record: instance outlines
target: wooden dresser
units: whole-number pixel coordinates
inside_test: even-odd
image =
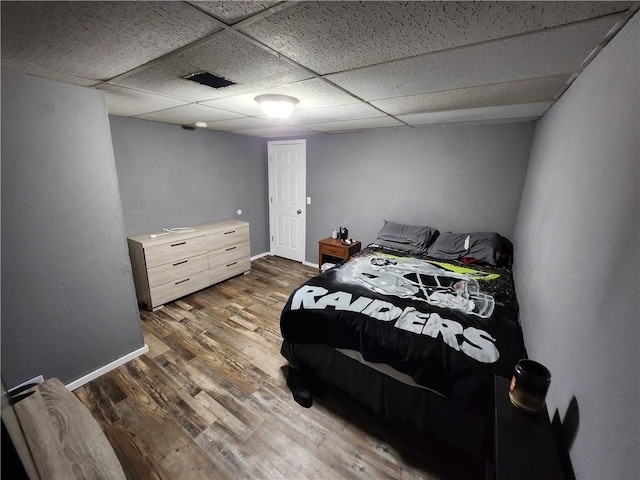
[[[192,227],[194,231],[174,232],[164,235],[160,232],[137,235],[127,239],[138,301],[151,309],[157,308],[163,304],[250,270],[249,222],[236,220],[225,220]]]

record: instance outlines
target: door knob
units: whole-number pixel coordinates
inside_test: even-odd
[[[298,216],[299,215],[303,212],[299,209],[297,211]]]

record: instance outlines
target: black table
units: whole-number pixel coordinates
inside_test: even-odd
[[[521,480],[547,480],[562,479],[563,475],[555,440],[551,427],[546,406],[543,410],[536,414],[532,414],[521,411],[512,404],[508,394],[509,390],[510,380],[495,376],[495,479],[500,480],[516,479]]]

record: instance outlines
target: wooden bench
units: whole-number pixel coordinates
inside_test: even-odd
[[[83,404],[58,379],[50,379],[21,393],[22,398],[13,407],[23,434],[22,439],[15,429],[7,429],[30,480],[43,479],[127,479],[112,447],[96,421]]]

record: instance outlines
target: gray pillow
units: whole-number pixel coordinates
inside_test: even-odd
[[[384,224],[377,237],[376,243],[383,246],[401,251],[416,253],[422,253],[426,252],[427,248],[437,233],[437,229],[427,226],[419,226],[407,225],[385,220]]]
[[[439,235],[432,245],[430,245],[427,251],[427,255],[437,258],[448,260],[466,258],[471,258],[482,261],[495,266],[501,254],[501,238],[499,234],[491,232],[458,233],[446,232]]]

